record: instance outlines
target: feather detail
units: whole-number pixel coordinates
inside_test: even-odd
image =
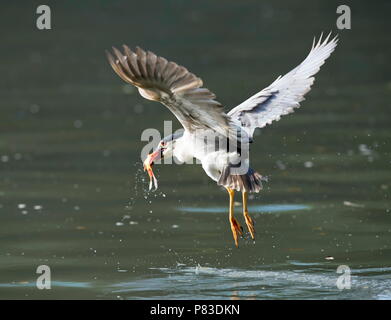
[[[190,72],[184,67],[180,66],[173,62],[169,62],[164,58],[157,55],[149,51],[145,51],[138,46],[134,52],[125,45],[122,52],[113,47],[114,57],[111,53],[107,52],[107,58],[114,71],[126,82],[138,87],[140,94],[147,99],[162,102],[176,116],[186,130],[192,132],[198,129],[211,129],[225,136],[229,136],[231,123],[229,117],[224,113],[222,105],[215,100],[215,94],[206,88],[201,88],[203,84],[202,80]]]

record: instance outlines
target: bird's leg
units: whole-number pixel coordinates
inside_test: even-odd
[[[242,235],[243,231],[243,229],[240,225],[238,221],[234,218],[234,195],[235,191],[233,189],[227,188],[226,188],[228,192],[230,197],[229,212],[229,219],[233,236],[235,243],[236,247],[238,247],[238,235]]]
[[[247,200],[248,195],[246,191],[243,191],[242,193],[243,205],[243,214],[249,231],[253,240],[255,239],[255,231],[254,224],[252,219],[249,215],[248,213]]]

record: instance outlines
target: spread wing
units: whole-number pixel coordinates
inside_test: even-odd
[[[252,137],[255,129],[265,127],[266,125],[279,120],[281,116],[291,113],[300,106],[300,102],[304,100],[304,96],[310,89],[314,81],[314,75],[318,72],[320,68],[335,49],[338,41],[337,36],[329,41],[331,32],[323,42],[322,35],[316,45],[314,40],[311,51],[301,64],[282,77],[278,77],[271,85],[254,95],[236,107],[231,110],[228,114],[233,120],[239,122],[242,127],[246,130],[250,137]]]
[[[156,55],[149,51],[145,51],[137,47],[134,52],[124,45],[122,52],[113,47],[115,58],[107,51],[107,56],[110,63],[115,72],[125,81],[137,87],[141,95],[147,99],[161,102],[174,114],[186,130],[192,132],[198,129],[211,129],[220,133],[226,136],[229,128],[229,117],[224,113],[222,105],[215,100],[215,94],[206,88],[202,88],[203,83],[201,79],[191,73],[185,68]]]

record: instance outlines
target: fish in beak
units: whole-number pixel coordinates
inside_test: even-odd
[[[152,153],[148,155],[143,164],[144,170],[145,172],[146,170],[148,174],[150,179],[149,186],[149,191],[153,188],[153,185],[156,191],[158,187],[158,183],[156,178],[153,172],[152,167],[155,161],[156,161],[162,158],[162,156],[163,148],[158,148],[157,150]]]

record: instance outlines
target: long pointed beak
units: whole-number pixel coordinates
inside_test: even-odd
[[[150,179],[149,186],[149,190],[151,190],[153,185],[156,191],[158,187],[158,183],[156,178],[153,172],[152,167],[155,161],[159,160],[161,157],[161,151],[159,148],[158,150],[148,155],[143,164],[144,168],[144,171],[147,171],[148,174]]]

